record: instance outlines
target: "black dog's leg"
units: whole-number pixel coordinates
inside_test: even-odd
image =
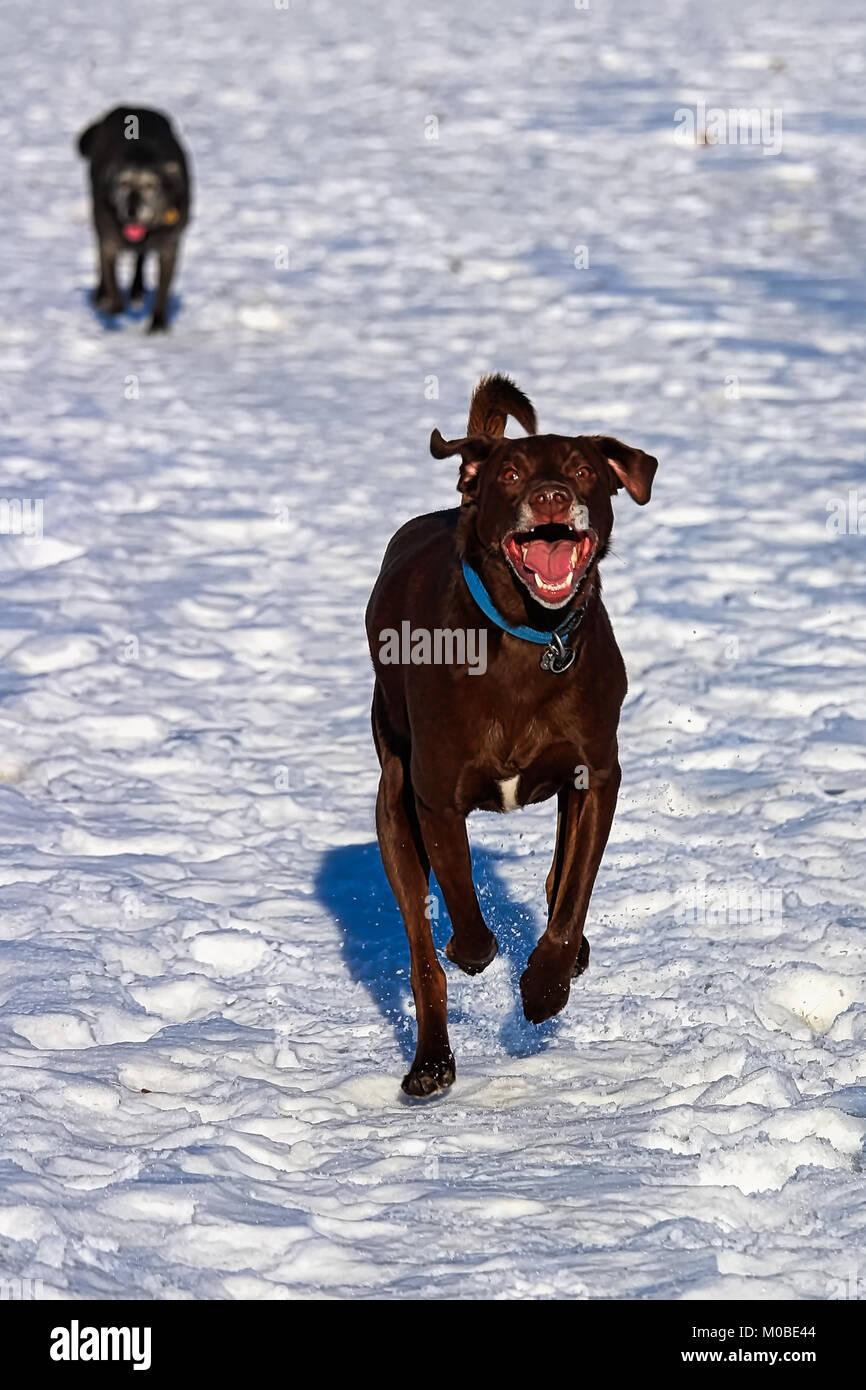
[[[134,305],[140,305],[144,297],[144,281],[143,276],[144,256],[144,252],[139,252],[137,256],[134,276],[130,291],[130,302]]]
[[[118,287],[116,275],[117,251],[115,247],[100,240],[99,249],[101,278],[94,296],[95,305],[103,312],[112,315],[122,313],[124,306],[123,298]]]
[[[170,288],[174,273],[177,256],[177,242],[175,241],[160,250],[159,255],[159,278],[154,303],[153,314],[149,328],[150,332],[167,330],[167,308]]]

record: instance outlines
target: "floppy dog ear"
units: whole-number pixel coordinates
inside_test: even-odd
[[[430,441],[430,452],[437,460],[460,453],[462,459],[457,490],[464,494],[464,500],[468,500],[474,492],[480,467],[489,455],[498,440],[487,434],[470,435],[456,440],[445,440],[437,429],[433,429]]]
[[[102,126],[103,121],[101,120],[96,122],[81,132],[78,138],[77,145],[78,150],[81,156],[85,158],[89,158],[95,138]]]
[[[652,482],[658,466],[658,461],[644,451],[626,444],[610,436],[593,436],[592,440],[603,454],[614,476],[611,492],[617,492],[622,485],[638,504],[643,505],[650,501]]]

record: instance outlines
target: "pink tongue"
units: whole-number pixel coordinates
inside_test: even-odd
[[[123,234],[126,239],[133,242],[138,242],[145,236],[145,227],[139,223],[128,223],[123,225]]]
[[[545,582],[559,583],[568,578],[571,571],[571,557],[575,542],[571,540],[551,542],[540,540],[528,542],[524,556],[524,563],[527,568],[539,574]]]

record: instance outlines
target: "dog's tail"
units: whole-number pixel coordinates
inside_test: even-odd
[[[537,434],[537,422],[534,408],[527,397],[508,376],[493,374],[482,378],[474,390],[471,401],[467,429],[467,436],[483,434],[499,437],[504,435],[507,416],[511,416],[531,435]]]

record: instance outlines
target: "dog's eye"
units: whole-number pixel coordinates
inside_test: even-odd
[[[500,474],[500,481],[505,483],[512,484],[519,481],[519,473],[511,466],[506,466]]]
[[[575,476],[579,479],[589,480],[594,477],[594,472],[587,466],[582,464],[577,467]]]

